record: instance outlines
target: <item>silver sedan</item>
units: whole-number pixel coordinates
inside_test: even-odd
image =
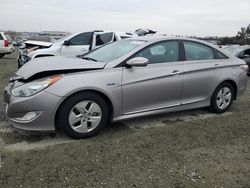
[[[153,37],[143,37],[123,40],[110,44],[78,57],[50,57],[34,59],[22,67],[10,81],[5,91],[6,112],[10,124],[19,129],[37,131],[54,131],[58,128],[62,129],[67,135],[73,138],[87,138],[95,135],[109,123],[142,116],[205,107],[209,107],[212,112],[219,113],[226,112],[232,104],[245,90],[247,82],[247,66],[244,61],[225,53],[216,47],[198,40],[179,38]]]

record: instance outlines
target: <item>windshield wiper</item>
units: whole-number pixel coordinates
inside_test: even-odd
[[[82,57],[82,59],[89,60],[97,62],[97,60],[93,58],[87,57]]]

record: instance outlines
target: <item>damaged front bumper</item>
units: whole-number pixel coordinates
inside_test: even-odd
[[[38,47],[32,47],[34,48],[27,49],[23,48],[25,49],[20,49],[19,51],[19,55],[17,59],[18,67],[19,68],[29,61],[31,60],[31,56],[30,58],[28,54],[29,54],[29,53],[38,49]]]
[[[28,97],[16,97],[11,94],[11,90],[16,81],[10,83],[5,89],[4,96],[4,100],[6,104],[7,102],[6,109],[6,115],[9,123],[14,127],[22,130],[33,131],[55,131],[55,121],[56,111],[59,107],[60,103],[63,99],[63,97],[56,96],[45,91],[43,91],[35,95]]]

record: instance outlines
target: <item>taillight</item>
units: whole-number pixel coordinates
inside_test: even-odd
[[[4,40],[4,47],[8,47],[9,45],[9,44],[8,40]]]
[[[249,69],[248,65],[243,65],[239,66],[245,71],[248,72],[249,70]]]

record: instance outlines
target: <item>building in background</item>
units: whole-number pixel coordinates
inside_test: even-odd
[[[10,31],[6,31],[12,39],[13,41],[17,41],[21,40],[23,41],[28,40],[32,40],[48,42],[52,42],[56,40],[60,39],[71,34],[72,33],[60,31],[51,31],[33,32],[22,32]]]
[[[38,32],[38,37],[49,38],[50,40],[50,42],[52,42],[56,40],[60,39],[71,34],[70,32],[58,31],[43,31],[39,33]]]

